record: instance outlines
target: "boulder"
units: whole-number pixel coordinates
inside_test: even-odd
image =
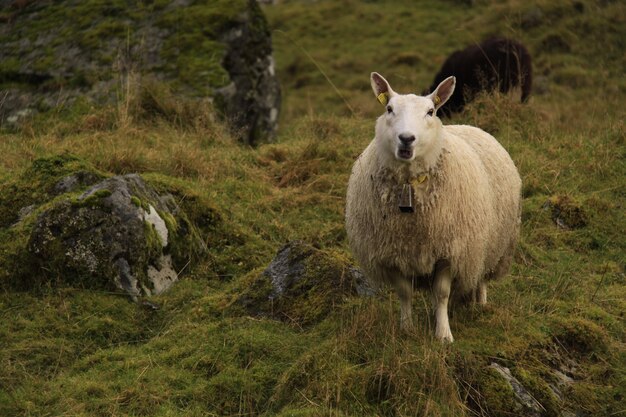
[[[188,259],[176,259],[176,254],[196,252],[203,249],[203,243],[170,194],[159,195],[135,173],[106,179],[89,188],[74,199],[62,199],[39,215],[31,232],[28,244],[28,250],[40,273],[49,279],[89,288],[123,290],[133,297],[158,294],[168,289],[178,278],[177,271],[183,267]],[[57,186],[64,186],[75,181],[70,177],[62,180]]]
[[[276,77],[269,30],[257,6],[250,8],[234,26],[219,37],[227,46],[227,51],[223,63],[232,80],[228,85],[218,90],[216,96],[225,115],[230,121],[229,125],[235,128],[235,132],[246,144],[253,145],[274,137],[277,129],[281,98],[280,86]],[[258,30],[263,32],[264,36],[259,36]]]
[[[18,123],[36,113],[77,102],[110,103],[124,98],[129,84],[141,83],[142,77],[147,76],[165,84],[183,99],[214,101],[215,107],[230,123],[231,128],[244,141],[250,144],[271,140],[276,131],[280,99],[280,88],[273,67],[271,39],[266,20],[257,2],[253,0],[178,0],[154,2],[103,2],[76,0],[58,1],[0,1],[0,89],[3,93],[0,109],[0,124]]]
[[[349,297],[374,295],[375,291],[368,285],[363,274],[338,253],[317,249],[310,245],[298,240],[288,243],[280,249],[273,260],[261,274],[252,274],[248,280],[244,280],[244,289],[239,289],[235,305],[243,307],[249,314],[269,316],[301,325],[310,325],[322,320]]]

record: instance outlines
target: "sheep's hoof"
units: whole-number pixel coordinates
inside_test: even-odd
[[[443,343],[451,343],[455,340],[454,339],[450,330],[448,326],[448,328],[437,328],[435,332],[435,336],[437,339]]]

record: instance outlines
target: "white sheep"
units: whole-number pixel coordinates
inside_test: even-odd
[[[446,78],[429,96],[405,95],[395,93],[379,73],[371,73],[371,82],[375,95],[385,107],[385,112],[376,122],[376,136],[354,164],[348,186],[346,209],[346,230],[353,254],[368,278],[374,283],[386,283],[395,287],[401,302],[401,327],[412,328],[411,301],[414,286],[431,287],[435,312],[435,336],[442,341],[453,341],[448,319],[448,301],[451,295],[485,304],[487,300],[486,282],[501,277],[507,273],[511,264],[519,233],[521,213],[521,178],[507,151],[489,134],[475,127],[464,125],[443,126],[436,113],[454,92],[455,77]]]

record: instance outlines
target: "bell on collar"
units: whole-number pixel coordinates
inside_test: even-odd
[[[404,184],[401,193],[399,201],[399,208],[401,212],[406,213],[414,213],[413,198],[413,189],[411,184]]]

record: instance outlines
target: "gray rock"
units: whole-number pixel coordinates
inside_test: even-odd
[[[303,261],[311,255],[314,249],[300,241],[295,241],[287,244],[278,251],[275,257],[263,273],[264,276],[270,279],[272,286],[272,292],[269,298],[274,299],[284,294],[286,290],[302,279],[305,269]]]
[[[191,240],[191,236],[178,236],[180,229],[189,229],[189,225],[183,228],[176,227],[176,222],[182,221],[179,210],[172,197],[159,195],[136,174],[131,174],[107,179],[89,188],[74,201],[64,200],[40,214],[31,233],[28,248],[43,273],[51,279],[89,288],[115,288],[125,291],[135,299],[139,296],[158,294],[168,289],[178,278],[171,253],[175,244],[202,244]],[[69,190],[75,182],[80,181],[82,174],[78,173],[60,180],[55,189]]]
[[[11,226],[15,226],[30,214],[31,214],[36,207],[35,203],[21,208],[18,213],[18,220]]]
[[[558,370],[553,371],[554,375],[558,378],[558,384],[561,386],[565,386],[570,385],[574,383],[574,379],[569,376]]]
[[[373,295],[374,291],[365,280],[363,275],[341,256],[332,252],[320,250],[301,241],[292,241],[281,248],[266,269],[245,286],[239,293],[235,305],[242,306],[249,313],[257,315],[267,315],[301,325],[306,325],[318,322],[326,317],[336,307],[342,304],[346,298],[361,295]]]
[[[64,177],[55,184],[53,188],[53,195],[59,195],[77,190],[82,187],[92,185],[103,179],[102,177],[92,172],[84,170],[81,170]]]
[[[524,416],[531,417],[541,417],[545,410],[543,406],[536,400],[533,397],[519,381],[511,373],[509,369],[494,362],[489,365],[490,367],[496,370],[511,386],[514,392],[516,399],[524,409]]]
[[[15,112],[10,116],[6,118],[6,122],[9,124],[14,125],[18,124],[23,121],[34,115],[36,111],[30,108],[24,108],[26,109],[22,109]]]
[[[272,55],[271,40],[270,34],[261,12],[256,4],[240,17],[240,23],[223,34],[220,39],[227,45],[227,52],[224,61],[224,66],[229,73],[232,81],[229,85],[217,90],[217,102],[222,104],[222,108],[227,118],[231,121],[230,125],[243,130],[243,132],[235,130],[241,140],[250,145],[270,141],[276,135],[281,98],[280,86],[276,77],[274,62]],[[265,36],[258,36],[259,30],[254,31],[250,29],[260,27]]]
[[[573,384],[575,382],[574,379],[559,370],[553,370],[552,373],[556,378],[555,383],[548,384],[549,387],[558,400],[563,401],[564,399],[563,391]]]
[[[307,260],[313,256],[321,254],[319,250],[301,241],[296,240],[288,243],[282,247],[265,271],[263,272],[263,276],[270,279],[273,289],[269,299],[276,299],[284,295],[296,286],[311,273],[306,270],[312,267],[307,264]],[[335,283],[338,291],[345,291],[346,294],[368,296],[373,295],[375,292],[366,280],[362,272],[353,266],[348,265],[343,276],[336,276],[337,282]]]

